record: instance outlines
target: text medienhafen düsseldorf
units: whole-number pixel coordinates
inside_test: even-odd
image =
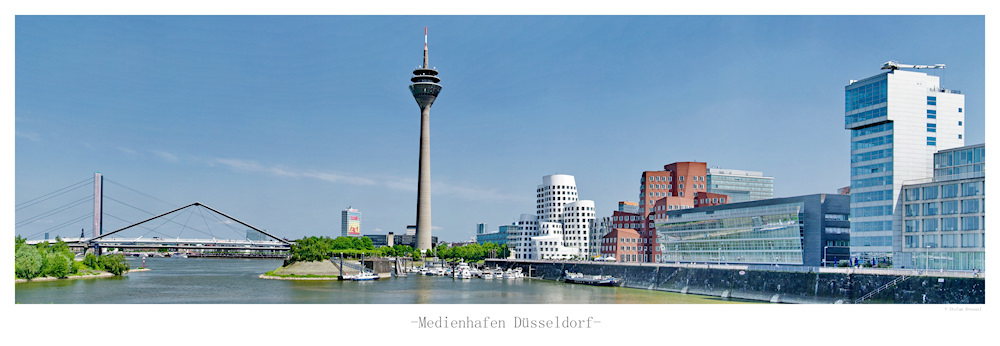
[[[468,316],[463,319],[450,319],[449,317],[441,316],[434,318],[423,316],[412,322],[417,323],[419,328],[491,329],[507,328],[507,320],[503,319],[496,319],[486,316],[480,318],[474,319]],[[600,323],[590,315],[585,319],[577,319],[566,316],[555,316],[550,319],[539,319],[515,316],[513,319],[513,328],[557,329],[561,328],[572,329],[587,329],[592,328],[595,323]]]

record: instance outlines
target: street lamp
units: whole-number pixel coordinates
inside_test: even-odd
[[[925,257],[925,271],[929,271],[929,250],[931,246],[929,245],[926,246]]]

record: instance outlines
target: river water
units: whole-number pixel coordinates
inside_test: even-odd
[[[70,304],[85,303],[108,304],[122,303],[131,304],[151,303],[164,304],[451,304],[688,304],[737,303],[741,301],[711,297],[617,287],[600,287],[568,284],[554,281],[531,279],[505,280],[458,280],[448,277],[412,275],[402,278],[392,278],[371,282],[268,280],[257,278],[261,274],[281,266],[281,260],[186,258],[147,258],[146,265],[151,271],[130,273],[116,278],[84,279],[15,283],[15,303],[42,304]],[[141,259],[129,259],[131,268],[141,267]]]

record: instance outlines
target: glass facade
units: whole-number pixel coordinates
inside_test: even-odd
[[[904,213],[903,220],[905,227],[904,231],[914,236],[907,235],[901,251],[910,258],[910,266],[920,269],[972,270],[976,269],[985,270],[985,216],[984,165],[985,157],[983,144],[941,151],[934,155],[935,176],[922,183],[903,186],[904,210],[919,209],[924,213]],[[940,205],[940,209],[928,208]]]
[[[707,185],[707,192],[712,193],[723,194],[730,197],[729,203],[753,201],[773,198],[773,177],[764,177],[762,172],[757,172],[709,168],[706,175]]]
[[[711,212],[695,212],[673,215],[665,221],[656,223],[661,262],[716,262],[770,264],[777,263],[799,265],[803,264],[802,214],[804,209],[803,203],[791,203],[787,204],[718,210]]]

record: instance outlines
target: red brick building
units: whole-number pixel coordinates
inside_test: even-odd
[[[648,243],[648,238],[641,237],[637,231],[633,229],[623,228],[617,228],[602,237],[600,249],[601,257],[613,257],[619,262],[644,262],[644,255],[652,245]]]
[[[707,192],[707,165],[703,162],[676,162],[664,166],[664,171],[646,171],[642,173],[640,189],[638,214],[634,214],[615,211],[612,221],[613,228],[628,228],[636,231],[641,239],[637,244],[639,248],[644,250],[639,254],[642,262],[656,262],[659,253],[656,249],[656,235],[654,223],[658,212],[724,204],[729,203],[729,198],[725,195]]]

